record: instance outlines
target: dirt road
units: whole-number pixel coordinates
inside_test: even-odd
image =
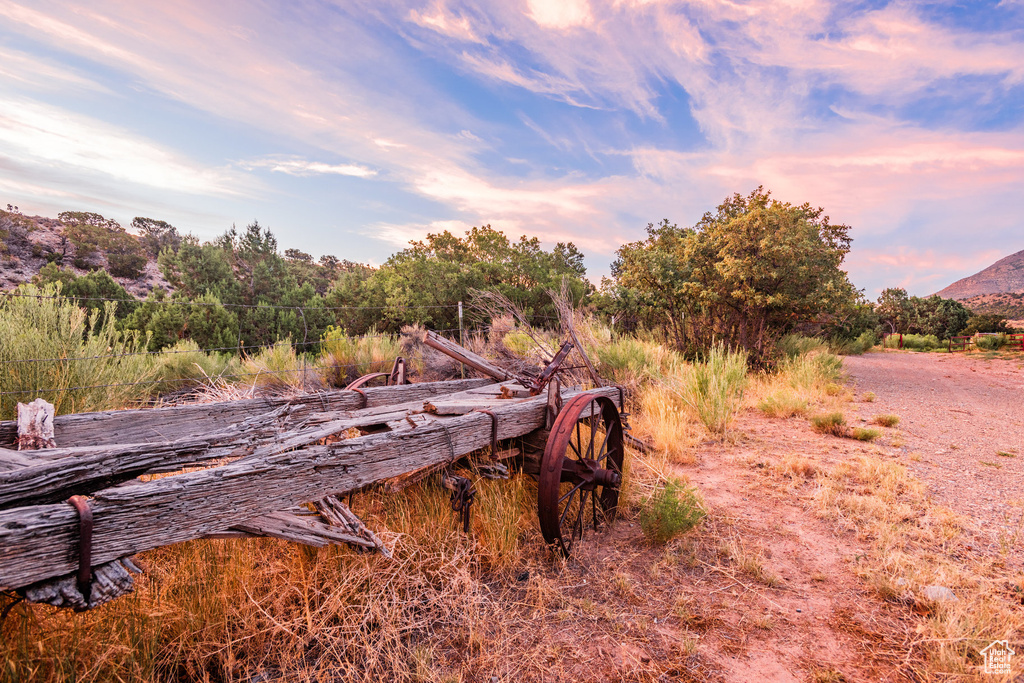
[[[869,411],[900,415],[900,431],[905,435],[903,443],[890,444],[895,455],[929,486],[936,501],[968,517],[980,540],[992,546],[1009,542],[1019,545],[1024,512],[1024,362],[1020,359],[987,359],[981,354],[933,354],[906,352],[877,352],[844,358],[844,365],[860,393],[872,391],[877,397],[874,403],[861,405],[861,418],[870,419]]]

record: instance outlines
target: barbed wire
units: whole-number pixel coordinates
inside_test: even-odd
[[[323,366],[312,366],[287,370],[270,371],[270,370],[247,373],[220,374],[211,376],[200,377],[145,380],[141,381],[77,386],[73,387],[4,391],[0,391],[0,396],[12,395],[57,393],[92,389],[189,382],[194,382],[198,384],[228,378],[255,377],[269,375],[304,373],[318,373],[323,370],[361,368],[372,366],[373,362],[369,362]]]
[[[0,361],[0,365],[37,362],[66,362],[152,355],[165,355],[203,352],[204,353],[234,350],[248,351],[259,349],[266,349],[289,344],[294,347],[311,346],[324,343],[324,340],[316,341],[290,342],[280,341],[269,344],[247,346],[243,344],[230,346],[192,349],[149,351],[66,358],[22,359],[4,360]],[[385,333],[372,335],[351,335],[351,339],[367,339],[397,337],[399,333],[389,334]],[[439,333],[455,332],[461,328],[445,328],[432,331]],[[487,326],[463,331],[468,333],[491,327]]]
[[[446,309],[458,309],[458,304],[391,305],[373,306],[285,306],[269,304],[234,304],[215,302],[194,302],[175,300],[128,299],[104,297],[87,297],[64,295],[35,295],[16,292],[2,292],[0,295],[9,297],[39,299],[65,299],[77,301],[96,301],[140,304],[156,304],[188,306],[237,308],[252,309],[268,308],[278,310],[319,310],[323,311],[346,310],[389,310]]]

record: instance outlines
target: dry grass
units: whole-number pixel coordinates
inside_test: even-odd
[[[693,464],[696,460],[696,447],[700,440],[702,433],[692,417],[688,407],[677,393],[667,386],[657,383],[650,383],[642,387],[636,400],[637,408],[636,415],[632,421],[635,434],[653,444],[655,451],[651,458],[655,467],[662,470],[666,461],[681,464]]]
[[[809,421],[813,430],[818,433],[836,436],[845,436],[847,427],[845,418],[842,413],[836,412],[813,416]]]
[[[883,427],[892,428],[896,427],[899,424],[900,420],[899,416],[892,414],[884,414],[875,416],[872,420],[872,423]]]
[[[926,654],[927,675],[970,676],[979,674],[980,650],[993,640],[1006,639],[1019,643],[1024,630],[1024,615],[1019,594],[1011,588],[1021,580],[1005,569],[1003,563],[986,557],[953,552],[962,536],[960,520],[948,510],[929,503],[924,486],[909,474],[903,466],[865,455],[818,472],[819,487],[815,495],[820,515],[854,531],[871,546],[868,557],[856,562],[854,568],[883,599],[903,603],[926,616],[917,628],[918,639],[914,646]],[[923,587],[936,585],[951,589],[958,599],[951,602],[936,602],[925,597]]]

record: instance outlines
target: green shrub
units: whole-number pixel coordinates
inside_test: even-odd
[[[900,420],[899,416],[892,414],[881,414],[883,415],[878,415],[873,418],[872,422],[877,425],[891,428],[896,426],[899,424]]]
[[[524,358],[528,356],[530,352],[536,345],[533,339],[527,334],[519,330],[513,330],[502,336],[502,342],[506,347],[510,351],[517,356]]]
[[[322,351],[319,364],[324,380],[331,386],[344,387],[351,381],[365,374],[390,371],[396,358],[402,354],[401,343],[398,335],[379,334],[372,327],[367,336],[348,336],[343,329],[330,326],[322,337],[321,346]]]
[[[301,357],[297,355],[289,339],[262,349],[258,354],[244,359],[242,363],[242,374],[247,375],[239,378],[239,383],[274,390],[303,388],[312,376],[319,379],[319,374]]]
[[[676,479],[670,479],[651,496],[641,503],[640,522],[643,533],[652,543],[662,544],[681,534],[694,529],[706,516],[701,499],[695,488],[688,486]]]
[[[878,342],[876,335],[873,331],[869,330],[864,332],[855,339],[838,344],[836,352],[843,355],[860,355],[872,349]]]
[[[734,352],[727,349],[721,344],[714,345],[704,359],[694,364],[690,372],[685,375],[678,392],[683,401],[694,410],[700,420],[712,433],[725,434],[740,404],[747,381],[747,352]]]
[[[823,434],[830,434],[836,436],[843,436],[846,432],[846,424],[845,417],[840,412],[836,412],[812,417],[810,421],[813,429],[817,432]]]
[[[872,441],[878,438],[882,434],[879,430],[871,428],[855,427],[850,432],[851,438],[862,441]]]
[[[599,362],[600,371],[614,381],[621,383],[633,381],[658,378],[679,368],[683,363],[681,356],[657,343],[642,341],[632,337],[621,337],[593,348]]]
[[[53,298],[0,297],[0,361],[4,361],[0,378],[0,419],[13,419],[16,404],[41,397],[54,405],[58,414],[121,408],[149,396],[155,374],[149,358],[144,355],[145,343],[136,332],[122,333],[116,329],[114,317],[115,302],[107,302],[103,310],[88,312],[61,294],[61,285],[57,283],[44,287],[23,284],[17,291],[27,295]]]
[[[233,382],[238,378],[230,376],[239,373],[238,361],[229,354],[205,353],[194,340],[186,339],[152,357],[159,383],[156,388],[158,392],[164,393],[200,384],[224,375],[226,380]]]
[[[828,344],[823,340],[816,337],[807,337],[796,334],[790,334],[781,338],[777,344],[779,351],[788,358],[794,358],[800,356],[804,356],[816,351],[828,351]]]
[[[819,387],[823,389],[829,384],[838,382],[842,376],[842,359],[834,354],[819,350],[812,353],[786,358],[779,364],[779,372],[787,377],[789,384],[798,391],[808,391]]]
[[[981,350],[996,351],[1002,348],[1005,344],[1005,336],[1001,334],[997,335],[987,335],[977,337],[975,341],[976,347]]]
[[[903,349],[925,352],[947,347],[943,342],[933,335],[907,334],[903,336]],[[891,335],[886,338],[884,346],[887,348],[899,348],[899,335]]]

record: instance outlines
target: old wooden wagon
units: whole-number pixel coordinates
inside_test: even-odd
[[[455,475],[453,465],[471,460],[482,470],[500,474],[512,466],[537,477],[540,526],[544,537],[557,552],[568,553],[587,528],[598,529],[615,517],[624,461],[621,388],[603,387],[587,390],[560,387],[557,370],[571,343],[539,375],[515,376],[447,340],[431,334],[426,341],[488,377],[406,385],[400,363],[391,374],[362,378],[347,389],[285,398],[266,398],[162,408],[68,415],[53,419],[47,448],[20,452],[17,423],[0,423],[0,590],[15,590],[30,600],[86,610],[131,589],[132,554],[186,540],[232,536],[268,536],[308,544],[347,543],[389,552],[385,545],[346,506],[341,496],[373,486],[399,488],[439,471],[452,493],[452,505],[467,525],[473,497],[472,481]]]

